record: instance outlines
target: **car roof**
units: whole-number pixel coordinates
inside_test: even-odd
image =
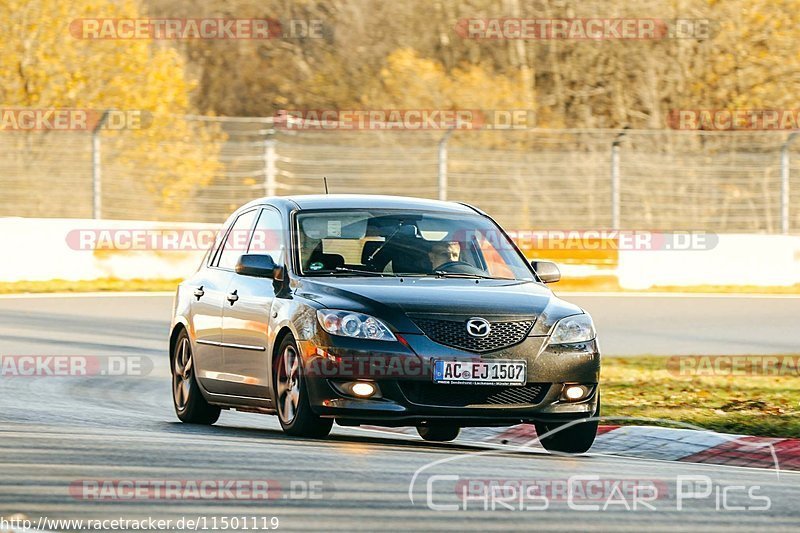
[[[414,209],[431,210],[458,213],[473,213],[477,211],[470,206],[460,203],[410,197],[382,195],[336,194],[320,195],[297,195],[282,197],[266,197],[252,202],[249,204],[268,203],[282,203],[288,201],[293,203],[302,210],[329,209]]]

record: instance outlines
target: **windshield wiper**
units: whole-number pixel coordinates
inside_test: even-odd
[[[334,271],[337,272],[359,274],[364,275],[384,277],[387,275],[381,272],[365,270],[355,269],[347,267],[335,267]]]
[[[447,278],[447,277],[454,278],[482,279],[508,279],[506,278],[498,278],[479,274],[465,273],[448,272],[440,270],[435,270],[434,273],[436,277]]]

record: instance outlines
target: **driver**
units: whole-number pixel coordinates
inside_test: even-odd
[[[454,262],[458,262],[460,258],[461,247],[459,242],[455,241],[438,241],[433,244],[428,254],[433,270],[436,270],[444,264]]]

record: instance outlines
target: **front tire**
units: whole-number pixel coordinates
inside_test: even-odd
[[[284,338],[279,348],[279,356],[274,366],[275,402],[281,427],[285,433],[289,435],[310,438],[324,438],[330,433],[333,423],[333,419],[319,417],[312,411],[308,398],[308,393],[303,373],[302,358],[292,335],[288,334]]]
[[[596,437],[599,424],[600,408],[600,398],[598,391],[597,406],[591,420],[579,422],[546,437],[541,436],[566,425],[567,423],[535,422],[535,428],[541,444],[547,451],[565,454],[581,454],[587,452],[591,447]]]
[[[456,439],[460,432],[460,427],[448,425],[438,425],[434,426],[417,426],[417,432],[424,440],[432,442],[448,442]]]
[[[213,425],[219,418],[221,409],[208,403],[200,390],[195,377],[193,356],[189,336],[184,329],[178,336],[171,359],[173,403],[177,417],[183,422],[204,425]]]

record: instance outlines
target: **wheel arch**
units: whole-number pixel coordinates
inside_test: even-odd
[[[274,366],[275,362],[279,356],[280,347],[285,337],[291,334],[296,337],[294,331],[287,325],[283,325],[276,334],[275,339],[273,343],[272,350],[270,356],[269,367],[274,374]]]
[[[177,322],[174,326],[170,335],[169,342],[169,356],[170,368],[172,368],[173,359],[176,345],[179,336],[181,332],[186,331],[188,335],[188,330],[185,324],[181,322]]]

